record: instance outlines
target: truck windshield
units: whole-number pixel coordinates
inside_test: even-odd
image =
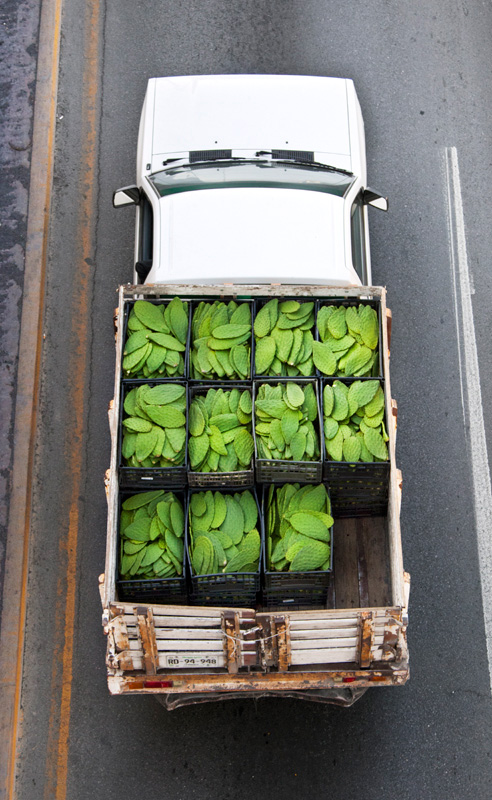
[[[171,194],[204,189],[256,187],[297,189],[321,192],[343,197],[354,180],[354,175],[328,167],[324,168],[316,165],[296,164],[274,161],[216,161],[197,164],[188,164],[171,167],[148,177],[161,197]]]

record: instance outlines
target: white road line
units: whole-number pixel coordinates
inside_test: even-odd
[[[492,689],[492,492],[483,411],[479,369],[472,303],[472,284],[468,264],[463,206],[457,148],[448,146],[445,150],[445,166],[447,197],[451,270],[458,341],[460,377],[464,422],[468,437],[472,469],[475,519],[476,523],[481,583],[490,680]]]

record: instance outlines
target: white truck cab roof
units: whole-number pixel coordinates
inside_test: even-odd
[[[352,79],[278,75],[208,75],[149,79],[142,111],[137,152],[137,182],[140,193],[135,260],[142,260],[142,217],[151,225],[152,253],[143,254],[150,266],[145,283],[212,283],[216,282],[307,283],[346,286],[371,284],[367,218],[365,141],[362,115]]]

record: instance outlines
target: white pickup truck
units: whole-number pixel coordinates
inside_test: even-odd
[[[136,206],[134,285],[121,286],[116,317],[116,360],[115,393],[110,409],[112,452],[106,483],[109,510],[106,567],[100,579],[104,631],[107,635],[108,686],[112,694],[153,693],[171,708],[184,703],[242,695],[283,694],[349,705],[369,686],[404,684],[409,675],[406,636],[409,577],[403,570],[400,527],[401,475],[395,463],[396,404],[391,397],[389,363],[391,316],[385,305],[385,288],[372,286],[367,213],[368,204],[386,211],[387,200],[367,187],[363,120],[352,80],[299,76],[225,75],[149,79],[138,138],[137,183],[114,192],[113,206]],[[179,295],[182,299],[236,297],[258,299],[289,297],[372,302],[380,321],[381,375],[385,398],[389,459],[388,479],[383,503],[347,507],[335,518],[334,563],[326,607],[294,611],[284,607],[226,608],[122,602],[117,590],[118,516],[121,501],[118,474],[118,424],[121,398],[123,323],[127,306],[137,298],[158,299]],[[367,478],[357,473],[367,493]]]

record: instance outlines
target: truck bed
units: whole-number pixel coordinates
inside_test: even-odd
[[[183,694],[335,690],[349,683],[351,688],[404,683],[409,678],[406,633],[409,578],[403,571],[399,517],[402,479],[395,462],[396,404],[392,401],[389,376],[389,341],[391,317],[385,306],[385,289],[378,287],[339,289],[323,286],[157,286],[121,287],[116,315],[116,360],[115,393],[109,412],[112,442],[111,466],[107,473],[108,525],[106,568],[100,579],[104,631],[107,635],[108,686],[112,693]],[[138,297],[176,296],[184,297],[255,297],[288,296],[330,298],[335,302],[347,298],[375,298],[381,303],[383,370],[389,441],[390,483],[386,516],[355,516],[336,518],[334,529],[334,563],[326,608],[260,607],[247,609],[139,604],[118,601],[116,583],[118,488],[117,442],[122,325],[125,303]]]

